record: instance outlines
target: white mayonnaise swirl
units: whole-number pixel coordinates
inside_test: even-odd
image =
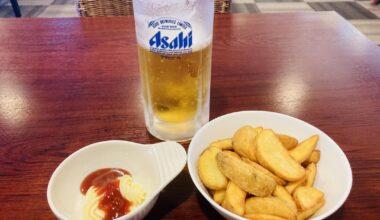
[[[131,202],[132,203],[131,210],[139,205],[145,200],[146,194],[146,193],[142,187],[138,184],[134,182],[133,183],[132,177],[128,175],[125,175],[119,178],[120,184],[119,183],[120,192],[124,198]]]
[[[98,195],[97,190],[94,186],[91,186],[88,190],[85,196],[85,205],[83,209],[83,218],[86,220],[100,220],[104,219],[105,215],[105,213],[100,209],[98,207],[100,201],[103,196],[104,195]]]

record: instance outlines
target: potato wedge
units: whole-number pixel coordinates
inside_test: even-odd
[[[261,133],[261,132],[263,129],[264,128],[260,126],[255,128],[254,128],[257,134]]]
[[[299,180],[293,182],[289,182],[285,187],[285,188],[290,194],[294,194],[293,193],[297,187],[303,186],[305,183],[307,176],[307,171],[304,177],[303,177]]]
[[[213,195],[213,199],[216,203],[221,204],[222,204],[223,200],[224,200],[225,194],[226,191],[224,190],[218,190],[214,192]]]
[[[216,155],[223,150],[220,149],[215,147],[210,147],[212,148],[207,148],[201,155],[199,158],[198,163],[198,171],[200,179],[204,185],[208,188],[212,190],[218,190],[225,189],[227,185],[228,181],[228,180],[224,174],[219,170],[216,159]]]
[[[217,153],[216,160],[219,168],[225,176],[226,176],[233,182],[242,189],[249,193],[253,195],[260,196],[267,196],[271,194],[274,190],[276,186],[275,180],[261,171],[242,161],[242,160],[222,151]]]
[[[286,220],[286,218],[284,218],[276,216],[264,214],[260,214],[250,213],[252,214],[247,214],[243,216],[246,218],[252,220]]]
[[[281,178],[288,181],[296,181],[302,178],[305,174],[305,169],[290,156],[288,152],[283,146],[281,142],[276,135],[272,130],[265,129],[256,137],[256,141],[255,154],[260,164]]]
[[[312,208],[322,201],[324,201],[324,193],[313,187],[298,187],[294,192],[293,196],[297,205],[300,210],[304,211]]]
[[[219,148],[223,150],[230,150],[234,149],[232,147],[232,140],[231,138],[227,138],[227,139],[218,140],[211,143],[210,143],[209,147],[215,147]]]
[[[307,210],[299,212],[297,215],[297,220],[303,220],[307,219],[316,213],[319,209],[323,207],[325,203],[325,200],[322,201],[318,203],[318,204]]]
[[[319,137],[318,135],[314,135],[303,141],[294,148],[295,149],[290,150],[290,154],[297,162],[302,163],[309,158],[315,147],[319,139]]]
[[[252,197],[248,199],[247,198],[245,205],[245,211],[246,215],[253,214],[263,214],[272,215],[284,218],[293,220],[296,219],[296,212],[289,207],[284,201],[276,197]]]
[[[222,151],[233,156],[236,158],[241,159],[241,156],[240,158],[239,154],[236,153],[236,152],[228,150],[226,150]]]
[[[254,161],[256,161],[254,146],[254,141],[257,134],[254,128],[250,126],[246,125],[238,129],[234,134],[232,138],[232,145],[234,150],[240,155],[248,158]]]
[[[320,150],[316,149],[314,150],[313,151],[310,156],[307,160],[303,162],[303,165],[307,166],[308,164],[313,163],[317,164],[319,162],[320,158]]]
[[[317,169],[315,163],[311,163],[306,167],[307,173],[306,183],[305,186],[309,186],[309,187],[313,186],[315,180]]]
[[[285,148],[289,150],[295,148],[298,144],[298,140],[296,138],[283,134],[277,134],[278,137]]]
[[[244,213],[245,200],[247,193],[230,180],[229,182],[226,189],[224,199],[222,203],[222,206],[228,210],[234,213],[239,215],[243,215]]]
[[[274,196],[281,199],[286,202],[289,207],[295,212],[297,212],[297,206],[293,198],[289,192],[285,189],[286,188],[280,185],[277,185],[273,193],[273,197]]]
[[[257,163],[256,163],[252,161],[247,158],[242,158],[242,160],[255,168],[263,172],[274,179],[275,180],[277,184],[281,185],[285,185],[286,183],[286,181],[280,178],[272,173],[268,170]]]

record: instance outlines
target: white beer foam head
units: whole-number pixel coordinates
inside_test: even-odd
[[[160,18],[174,18],[180,20],[189,22],[192,26],[193,46],[192,45],[193,51],[199,50],[209,45],[212,40],[214,9],[214,0],[133,0],[137,40],[139,45],[145,48],[149,49],[149,40],[158,30],[153,28],[148,28],[149,22]],[[168,38],[173,39],[176,35],[178,33],[172,32],[172,34],[169,33]]]

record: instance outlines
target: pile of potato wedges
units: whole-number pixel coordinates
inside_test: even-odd
[[[313,187],[317,172],[317,164],[320,158],[320,151],[316,148],[319,139],[319,135],[314,135],[300,142],[296,138],[283,134],[279,134],[270,129],[247,125],[238,129],[231,138],[213,141],[203,152],[198,159],[198,171],[201,181],[209,191],[215,202],[232,212],[248,219],[261,220],[296,220],[307,219],[313,215],[325,204],[324,193]]]

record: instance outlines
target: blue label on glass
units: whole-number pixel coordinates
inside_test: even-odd
[[[150,51],[158,53],[167,54],[181,54],[188,53],[192,51],[193,40],[192,33],[192,28],[190,23],[181,20],[170,18],[160,18],[149,22],[148,28],[154,28],[154,35],[150,37],[149,41]]]

